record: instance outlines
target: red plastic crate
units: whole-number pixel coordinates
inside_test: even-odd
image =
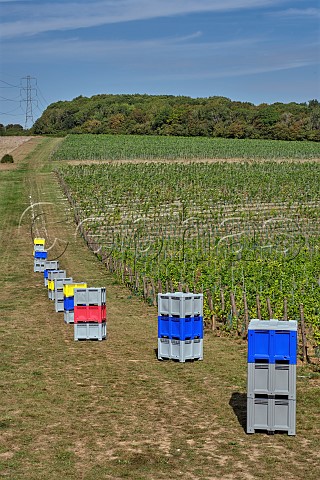
[[[106,305],[101,306],[91,305],[89,306],[74,306],[74,323],[89,322],[93,322],[102,323],[106,321]]]

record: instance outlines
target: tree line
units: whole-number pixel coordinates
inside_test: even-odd
[[[16,135],[20,136],[23,135],[28,134],[28,131],[24,130],[23,126],[19,124],[9,124],[5,125],[0,123],[0,136],[8,136],[12,135],[12,136]]]
[[[192,98],[186,96],[126,94],[120,95],[102,94],[93,96],[91,98],[80,96],[70,101],[59,101],[50,105],[36,122],[30,132],[36,134],[65,134],[72,133],[161,135],[184,136],[199,136],[233,138],[242,138],[320,141],[320,102],[314,99],[304,103],[280,103],[255,105],[248,102],[233,101],[225,97]]]

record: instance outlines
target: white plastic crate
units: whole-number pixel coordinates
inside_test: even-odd
[[[203,360],[203,339],[185,340],[179,340],[164,338],[158,338],[158,360],[169,359],[177,360],[180,362],[184,362],[187,360]]]

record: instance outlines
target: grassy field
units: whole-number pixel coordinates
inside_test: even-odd
[[[157,361],[155,351],[157,340],[157,313],[155,307],[148,307],[126,289],[117,284],[80,240],[75,240],[73,218],[66,201],[62,195],[48,160],[51,151],[57,147],[59,139],[41,139],[26,157],[21,153],[17,170],[0,172],[0,232],[1,263],[0,346],[1,351],[0,376],[1,393],[0,412],[0,477],[14,480],[73,479],[94,480],[107,479],[160,480],[267,479],[285,476],[287,480],[319,478],[319,408],[319,374],[302,366],[298,366],[297,401],[297,437],[259,435],[247,436],[244,430],[246,414],[246,345],[244,341],[205,334],[204,361],[184,364]],[[52,255],[69,242],[67,250],[60,260],[67,273],[78,281],[86,280],[92,286],[107,286],[108,338],[106,342],[73,342],[72,326],[63,324],[62,314],[56,314],[44,288],[41,275],[32,273],[32,243],[30,235],[30,217],[25,216],[19,229],[19,218],[31,202],[53,202],[43,208],[43,228],[47,228],[49,239],[60,238]]]

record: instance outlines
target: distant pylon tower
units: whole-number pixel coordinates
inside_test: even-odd
[[[21,78],[21,93],[22,101],[26,103],[25,129],[29,128],[33,125],[34,121],[33,116],[33,103],[35,103],[36,89],[37,81],[35,77],[28,76]]]

